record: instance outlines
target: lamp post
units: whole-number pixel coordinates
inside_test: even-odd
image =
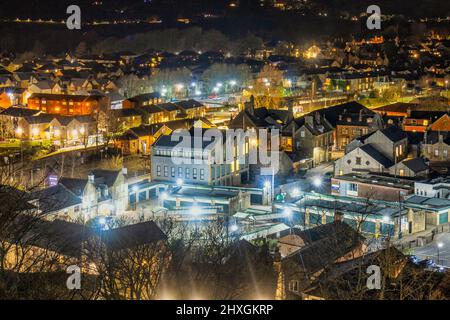
[[[270,205],[271,205],[271,200],[272,202],[271,195],[271,184],[269,180],[266,180],[264,183],[264,191],[266,192],[267,198],[267,204]]]
[[[442,242],[438,242],[437,245],[437,264],[439,264],[440,260],[440,250],[443,246],[443,243]]]
[[[285,207],[284,210],[284,214],[288,220],[289,222],[289,229],[291,235],[292,233],[292,215],[293,213],[291,208],[289,207]]]

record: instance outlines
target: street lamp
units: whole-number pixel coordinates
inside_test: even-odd
[[[192,214],[196,216],[200,215],[201,211],[200,207],[195,204],[196,205],[193,205],[191,210]]]
[[[292,209],[288,207],[285,207],[284,210],[284,215],[289,218],[292,217]]]
[[[316,177],[315,179],[314,177],[313,183],[315,187],[320,187],[322,183],[322,179],[320,177]]]
[[[439,264],[440,258],[440,250],[443,246],[443,243],[442,242],[438,242],[437,245],[437,264]]]
[[[167,192],[163,192],[160,194],[160,198],[163,200],[164,200],[168,198],[168,196]]]

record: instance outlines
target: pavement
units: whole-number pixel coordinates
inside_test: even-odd
[[[450,232],[447,232],[436,235],[433,242],[429,243],[422,247],[412,248],[412,254],[416,255],[420,259],[431,259],[439,265],[450,267]],[[442,243],[442,247],[438,249],[438,243]],[[439,262],[438,259],[438,250],[439,252]]]

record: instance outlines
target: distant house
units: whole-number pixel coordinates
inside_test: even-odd
[[[91,96],[79,95],[51,94],[35,93],[30,96],[28,100],[28,107],[31,109],[43,111],[48,113],[64,115],[90,115],[99,110],[100,105],[104,98],[100,96],[90,95]]]
[[[57,83],[50,80],[41,80],[41,81],[34,83],[30,84],[28,88],[28,90],[31,94],[35,93],[50,94],[59,94],[63,93],[63,88]]]
[[[398,128],[393,126],[384,129],[375,131],[374,133],[367,135],[353,141],[346,149],[347,153],[335,162],[335,175],[342,175],[356,172],[363,173],[363,172],[370,173],[388,173],[395,176],[408,177],[424,176],[428,174],[429,170],[428,166],[422,158],[408,158],[408,136]]]
[[[288,299],[300,299],[302,291],[331,266],[337,263],[354,259],[360,257],[365,253],[366,249],[363,238],[351,227],[344,222],[336,221],[335,222],[322,225],[314,228],[301,231],[295,229],[293,234],[281,238],[278,245],[281,262],[280,277],[283,281],[283,285],[278,287],[283,288],[281,295]]]
[[[300,158],[308,160],[309,158],[314,166],[324,162],[331,160],[331,148],[333,144],[333,139],[334,129],[330,123],[322,116],[317,111],[300,118],[295,119],[292,124],[293,133],[292,137],[293,143],[293,151],[299,154]]]
[[[425,133],[424,140],[421,147],[422,155],[426,158],[431,162],[441,162],[443,163],[449,161],[450,147],[450,136],[447,132],[443,131],[443,132],[430,131]]]
[[[163,99],[159,93],[155,92],[153,93],[141,94],[127,99],[132,105],[135,108],[139,108],[151,105],[153,105],[164,102],[163,101]]]
[[[113,113],[115,118],[117,122],[118,123],[122,125],[126,128],[131,128],[140,126],[143,122],[144,112],[140,109],[136,109],[132,108],[134,109],[120,109],[109,111]]]
[[[358,172],[385,172],[396,163],[404,159],[407,155],[407,150],[408,142],[406,134],[396,127],[392,126],[385,129],[379,130],[363,138],[365,143],[351,150],[347,149],[349,152],[335,162],[335,175],[341,175],[357,171]]]
[[[25,231],[23,243],[12,242],[11,239],[0,239],[10,244],[6,253],[7,261],[16,261],[24,258],[21,270],[13,270],[26,273],[66,271],[68,265],[76,265],[80,267],[82,273],[87,276],[95,276],[100,268],[108,261],[100,258],[106,256],[110,259],[124,250],[132,250],[137,247],[152,246],[152,252],[162,259],[160,267],[166,268],[168,259],[165,244],[167,237],[153,221],[143,222],[105,230],[80,224],[57,219],[50,221],[36,218]],[[141,263],[134,261],[125,261],[133,256],[125,254],[120,256],[122,260],[121,263]],[[42,263],[53,260],[51,265],[43,267]],[[27,217],[21,215],[20,219],[26,223]],[[35,259],[38,254],[48,259]],[[120,289],[125,293],[129,287]],[[5,265],[6,269],[13,266]],[[120,281],[116,283],[120,285]]]
[[[193,118],[204,117],[206,112],[206,106],[196,100],[190,99],[191,100],[187,100],[175,102],[176,105],[181,108],[182,114],[185,114],[182,116],[189,118]]]
[[[352,173],[345,175],[333,177],[331,181],[331,194],[334,195],[350,197],[355,197],[373,200],[394,201],[402,200],[407,196],[414,193],[414,180],[401,177],[394,177],[387,175],[373,173],[365,174]]]
[[[0,109],[4,109],[9,107],[12,106],[23,105],[27,103],[28,92],[25,89],[17,87],[3,87],[5,88],[0,88]]]
[[[440,132],[450,132],[450,117],[447,112],[440,117],[440,118],[435,121],[429,126],[429,130],[431,131]]]
[[[128,186],[121,170],[106,170],[96,169],[89,174],[87,179],[81,179],[62,177],[59,181],[56,187],[60,188],[62,187],[73,195],[81,200],[79,208],[71,212],[65,212],[66,208],[56,211],[52,209],[52,214],[60,219],[71,220],[75,220],[80,217],[89,218],[93,218],[97,216],[108,216],[123,213],[128,207]],[[44,189],[44,192],[49,193],[48,189]]]

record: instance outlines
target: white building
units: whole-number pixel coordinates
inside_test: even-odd
[[[226,161],[226,144],[224,139],[218,148],[222,150],[222,156],[220,156],[215,147],[217,142],[205,141],[200,137],[192,137],[191,141],[186,146],[180,147],[178,138],[172,141],[172,136],[167,135],[163,135],[152,145],[152,159],[151,165],[152,179],[155,180],[175,183],[180,180],[188,184],[198,184],[218,186],[221,185],[233,185],[240,184],[243,180],[248,179],[249,169],[248,160],[240,161],[238,156],[237,147],[233,146],[233,154],[230,161]],[[244,149],[245,155],[245,159],[248,159],[248,147]],[[214,161],[216,156],[223,161]],[[192,134],[194,130],[192,130],[188,133]],[[223,133],[223,131],[217,131]]]

